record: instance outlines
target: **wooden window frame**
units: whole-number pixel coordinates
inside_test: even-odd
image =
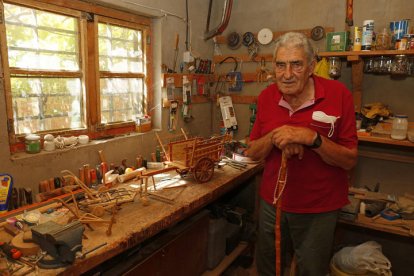
[[[3,2],[43,10],[73,17],[79,17],[80,49],[80,72],[71,72],[67,74],[81,78],[85,99],[83,107],[84,109],[86,129],[76,130],[45,131],[44,132],[64,136],[87,134],[93,139],[135,132],[135,122],[128,122],[100,125],[100,109],[99,86],[100,75],[99,68],[98,38],[97,33],[99,17],[109,23],[134,29],[140,29],[143,33],[143,43],[145,74],[141,76],[144,81],[144,93],[146,100],[143,108],[146,113],[149,107],[153,106],[153,92],[152,59],[153,55],[152,48],[152,24],[150,18],[121,10],[88,3],[78,0],[0,0],[1,8],[3,12]],[[0,73],[2,75],[6,101],[7,123],[11,153],[24,151],[24,135],[15,135],[14,128],[11,88],[10,80],[11,72],[24,74],[25,70],[8,68],[8,54],[6,44],[1,42],[1,59],[2,65]],[[6,41],[6,34],[4,18],[1,18],[0,31],[1,41]],[[116,73],[107,73],[112,76],[119,77]],[[42,71],[38,71],[34,74],[42,75]],[[57,71],[56,77],[63,73]]]

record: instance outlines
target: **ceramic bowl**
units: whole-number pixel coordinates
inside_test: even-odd
[[[80,144],[87,144],[89,141],[89,137],[86,135],[82,135],[78,136],[79,145]]]

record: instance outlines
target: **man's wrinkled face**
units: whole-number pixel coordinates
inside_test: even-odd
[[[282,47],[278,49],[274,63],[274,67],[276,78],[276,82],[279,89],[283,94],[290,95],[298,95],[303,92],[305,86],[314,69],[315,63],[313,60],[310,64],[307,60],[305,52],[303,48],[292,48]]]

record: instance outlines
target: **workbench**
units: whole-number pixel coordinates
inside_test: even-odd
[[[89,230],[86,226],[84,234],[87,238],[82,240],[83,252],[105,242],[108,244],[89,254],[83,259],[76,259],[73,264],[64,268],[54,269],[39,269],[39,275],[78,275],[87,272],[120,254],[137,246],[158,234],[162,231],[176,225],[180,222],[192,216],[217,199],[233,190],[247,181],[252,179],[261,172],[263,168],[262,164],[249,164],[246,169],[241,170],[227,166],[221,168],[215,169],[213,179],[206,183],[201,184],[195,183],[191,175],[183,178],[187,183],[185,188],[174,188],[168,189],[172,195],[175,193],[175,198],[173,203],[171,204],[149,198],[149,205],[145,207],[138,193],[133,202],[123,204],[116,215],[116,221],[112,228],[112,235],[106,236],[107,225],[94,226],[94,230]],[[134,185],[134,180],[123,184],[126,185]]]

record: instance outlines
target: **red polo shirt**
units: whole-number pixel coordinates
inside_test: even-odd
[[[352,94],[342,83],[313,76],[315,88],[315,100],[304,105],[294,112],[289,109],[289,105],[285,102],[275,83],[271,85],[261,92],[258,98],[256,120],[250,136],[251,140],[258,139],[275,128],[285,125],[307,127],[317,131],[322,135],[335,142],[348,148],[356,148],[358,143],[356,132],[355,114]],[[347,172],[341,168],[329,165],[322,160],[319,155],[312,150],[305,147],[303,159],[299,160],[296,156],[289,158],[287,168],[287,182],[282,197],[282,211],[297,213],[316,213],[336,210],[348,204],[348,181]],[[266,158],[264,171],[260,189],[260,195],[268,204],[273,204],[273,196],[281,159],[281,151],[275,146]],[[323,111],[325,114],[338,117],[334,125],[318,122],[312,119],[313,111]],[[334,132],[328,138],[329,131]]]

